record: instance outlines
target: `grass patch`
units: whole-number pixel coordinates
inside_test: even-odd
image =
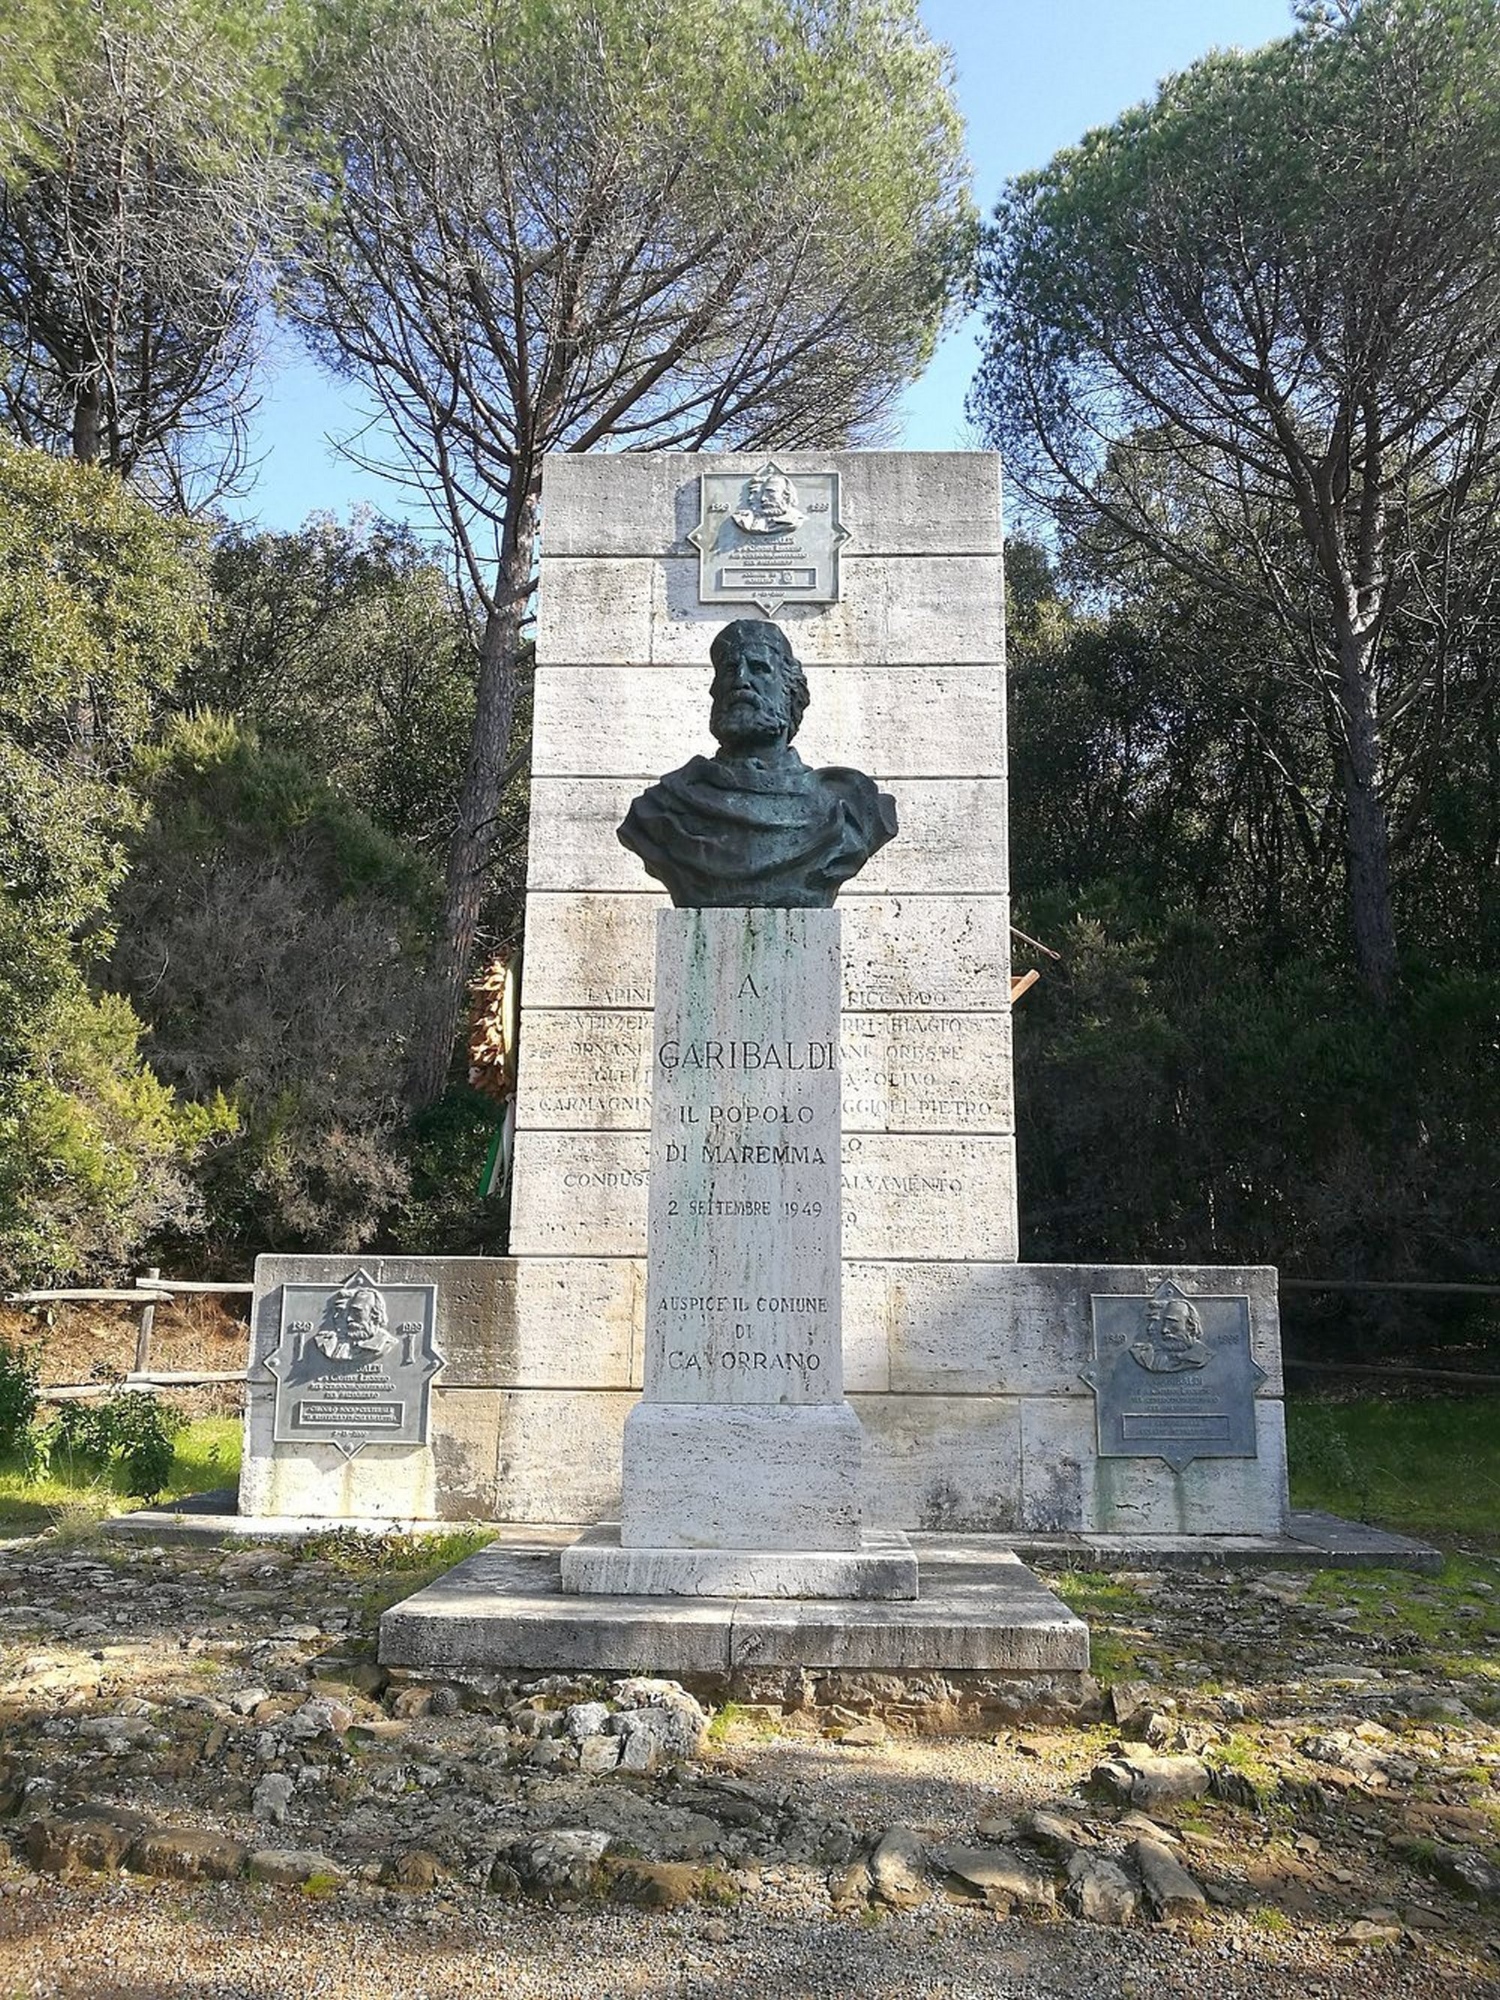
[[[300,1561],[326,1563],[343,1575],[368,1582],[359,1604],[366,1623],[496,1539],[494,1529],[474,1527],[443,1530],[432,1534],[397,1532],[376,1535],[340,1528],[306,1539],[298,1550]]]
[[[1323,1570],[1312,1578],[1305,1602],[1357,1608],[1353,1630],[1394,1640],[1413,1670],[1449,1677],[1489,1681],[1500,1698],[1500,1565],[1454,1554],[1435,1577],[1396,1570]]]
[[[41,1532],[55,1526],[80,1530],[107,1515],[142,1503],[127,1496],[123,1471],[112,1475],[81,1466],[71,1472],[45,1472],[33,1478],[24,1460],[13,1456],[0,1459],[0,1536]],[[239,1418],[210,1417],[187,1424],[173,1440],[173,1458],[168,1482],[156,1504],[165,1507],[196,1492],[233,1483],[238,1478],[242,1428]]]
[[[1288,1398],[1287,1407],[1288,1455],[1293,1505],[1322,1509],[1421,1536],[1460,1540],[1478,1548],[1500,1551],[1500,1394],[1469,1397],[1414,1397],[1400,1400]]]
[[[1071,1569],[1052,1575],[1051,1582],[1056,1594],[1088,1624],[1090,1633],[1090,1670],[1099,1678],[1108,1681],[1131,1678],[1138,1672],[1138,1648],[1150,1649],[1153,1643],[1149,1623],[1149,1603],[1120,1578],[1108,1572]]]
[[[707,1727],[706,1738],[709,1743],[721,1747],[732,1740],[771,1741],[781,1734],[777,1722],[769,1712],[767,1705],[749,1706],[729,1700],[715,1710]]]

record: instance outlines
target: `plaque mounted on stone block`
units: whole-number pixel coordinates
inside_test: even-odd
[[[335,1285],[284,1284],[278,1342],[265,1364],[277,1382],[273,1438],[276,1444],[327,1443],[351,1457],[368,1445],[422,1446],[428,1442],[430,1384],[444,1362],[435,1344],[436,1286],[410,1283],[381,1284],[361,1267]]]
[[[773,617],[783,604],[839,601],[839,549],[848,536],[840,518],[840,474],[830,471],[790,475],[770,460],[755,474],[705,473],[701,480],[701,519],[688,538],[700,551],[699,600],[708,604],[751,603]]]
[[[1080,1373],[1095,1393],[1098,1450],[1101,1457],[1160,1457],[1178,1471],[1196,1458],[1257,1456],[1255,1394],[1266,1373],[1251,1355],[1248,1297],[1191,1295],[1169,1280],[1150,1295],[1094,1294],[1091,1299],[1094,1362]]]

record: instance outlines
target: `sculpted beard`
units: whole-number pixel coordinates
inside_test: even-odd
[[[710,728],[719,740],[754,740],[776,736],[787,724],[784,699],[780,689],[763,693],[755,689],[741,686],[727,689],[713,697]]]

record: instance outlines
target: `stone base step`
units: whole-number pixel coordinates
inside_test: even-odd
[[[515,1539],[483,1549],[384,1614],[380,1622],[379,1658],[385,1666],[427,1670],[634,1671],[670,1675],[725,1674],[782,1666],[903,1673],[945,1669],[1021,1674],[1086,1673],[1089,1659],[1088,1628],[1013,1555],[1000,1549],[950,1565],[942,1559],[941,1537],[927,1537],[921,1560],[922,1595],[917,1601],[577,1595],[563,1591],[560,1549]]]
[[[917,1561],[907,1534],[891,1530],[865,1532],[856,1550],[769,1550],[745,1548],[622,1547],[618,1524],[600,1524],[561,1553],[561,1587],[566,1593],[740,1599],[915,1600],[919,1594]]]

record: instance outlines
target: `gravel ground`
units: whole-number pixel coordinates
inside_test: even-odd
[[[936,1866],[906,1909],[830,1895],[843,1862],[900,1827],[931,1854],[977,1844],[1024,1849],[1023,1816],[1042,1805],[1079,1818],[1102,1853],[1121,1853],[1130,1816],[1087,1784],[1123,1725],[1002,1729],[989,1740],[905,1736],[840,1712],[727,1714],[688,1767],[593,1776],[572,1762],[537,1761],[550,1742],[525,1703],[475,1708],[371,1679],[374,1621],[385,1593],[326,1558],[263,1550],[71,1548],[48,1538],[0,1547],[0,1794],[0,1999],[261,2000],[316,1996],[726,2000],[855,1995],[904,2000],[1395,2000],[1398,1995],[1500,2000],[1500,1900],[1477,1907],[1432,1877],[1431,1854],[1444,1842],[1499,1854],[1500,1726],[1494,1717],[1496,1579],[1490,1569],[1442,1598],[1435,1585],[1382,1583],[1395,1608],[1374,1618],[1296,1576],[1110,1579],[1093,1619],[1100,1642],[1155,1654],[1141,1712],[1156,1711],[1163,1746],[1254,1777],[1267,1789],[1262,1805],[1215,1792],[1152,1810],[1212,1903],[1180,1924],[1104,1928],[1051,1907],[1012,1915],[956,1898]],[[296,1888],[50,1871],[28,1862],[27,1825],[81,1804],[241,1842],[331,1856],[334,1871]],[[619,1852],[699,1871],[702,1899],[659,1910],[607,1900],[596,1881],[571,1905],[488,1885],[490,1860],[512,1836],[572,1827],[606,1831]],[[1395,1616],[1407,1602],[1453,1626],[1423,1651]],[[389,1865],[416,1848],[435,1865],[420,1887],[392,1887]],[[268,1821],[255,1797],[268,1773],[286,1786],[284,1814]],[[333,1725],[302,1726],[332,1688],[345,1710]]]
[[[253,1901],[237,1888],[181,1892],[120,1878],[92,1890],[51,1886],[44,1896],[10,1899],[0,1916],[0,1986],[7,1998],[58,1996],[58,2000],[325,2000],[462,2000],[479,1995],[518,2000],[796,2000],[858,1995],[887,2000],[1155,2000],[1191,1995],[1206,2000],[1380,2000],[1451,1993],[1494,2000],[1500,1980],[1454,1985],[1440,1966],[1337,1953],[1316,1936],[1272,1936],[1239,1921],[1217,1925],[1213,1941],[1191,1941],[1175,1933],[1119,1933],[1074,1922],[1023,1922],[952,1909],[895,1914],[876,1920],[691,1912],[663,1916],[607,1908],[565,1912],[505,1907],[453,1909],[417,1901],[403,1908],[308,1906],[271,1891]]]

